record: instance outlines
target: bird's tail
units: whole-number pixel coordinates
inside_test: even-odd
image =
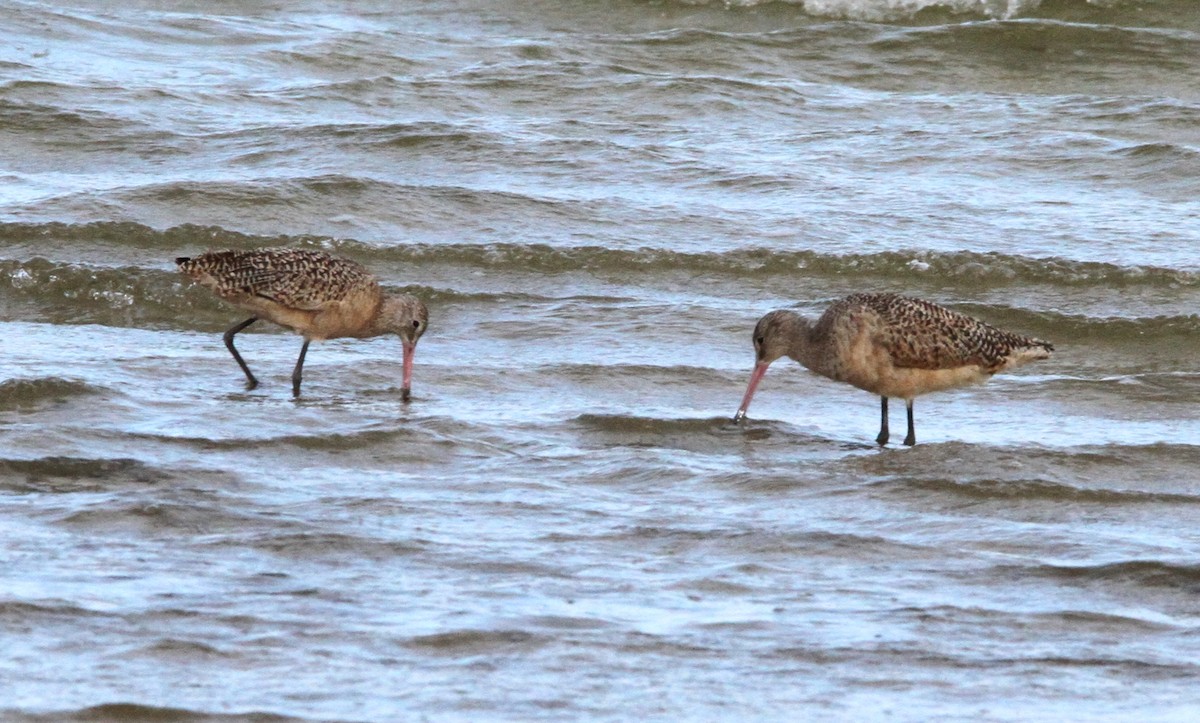
[[[1039,359],[1049,358],[1054,350],[1054,346],[1050,343],[1039,339],[1031,339],[1029,347],[1027,351],[1035,356],[1032,358]]]
[[[1049,358],[1054,350],[1053,344],[1037,339],[1029,339],[1027,344],[1014,350],[1009,356],[1009,360],[1006,366],[1011,369],[1033,361],[1045,359]]]

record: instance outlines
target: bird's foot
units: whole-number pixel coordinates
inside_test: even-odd
[[[914,434],[910,433],[904,438],[903,444],[907,446],[914,446],[916,442]]]
[[[879,446],[886,446],[889,440],[889,435],[885,430],[877,436],[876,441]]]

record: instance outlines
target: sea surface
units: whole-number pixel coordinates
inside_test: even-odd
[[[578,0],[48,2],[0,1],[0,721],[722,720],[1195,721],[1200,713],[1200,19],[1195,0],[807,0],[803,2]],[[818,314],[830,301],[859,290],[914,294],[1056,345],[1055,356],[976,386],[916,400],[917,447],[876,447],[879,399],[781,359],[769,371],[743,426],[731,423],[754,362],[750,330],[772,308]],[[430,329],[417,346],[412,403],[400,403],[400,342],[395,338],[318,342],[309,350],[302,398],[292,400],[289,380],[301,340],[264,322],[237,337],[262,386],[249,392],[220,335],[245,316],[178,274],[173,259],[213,248],[316,248],[353,258],[430,306]],[[904,435],[903,404],[892,404],[893,441]]]

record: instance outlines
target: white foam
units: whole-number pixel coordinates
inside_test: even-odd
[[[1038,7],[1042,0],[784,0],[791,4],[802,6],[806,12],[817,16],[842,19],[872,21],[894,21],[909,18],[924,10],[938,8],[958,13],[973,13],[996,19],[1011,19]],[[726,7],[751,7],[776,1],[772,0],[722,0]],[[1094,4],[1111,4],[1114,0],[1088,0]],[[709,4],[702,1],[692,0],[696,4]]]

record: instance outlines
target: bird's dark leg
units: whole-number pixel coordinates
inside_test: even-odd
[[[888,417],[888,398],[885,396],[881,396],[881,428],[876,440],[879,445],[883,446],[887,444],[889,438]]]
[[[302,375],[302,369],[307,350],[309,346],[310,340],[306,339],[303,344],[292,376],[293,390],[293,396],[298,398],[300,394]]]
[[[241,356],[234,346],[234,336],[258,320],[258,317],[251,317],[245,321],[235,325],[226,331],[223,338],[226,346],[244,373],[247,379],[246,389],[251,390],[257,387],[258,382]]]
[[[907,411],[907,434],[903,444],[908,446],[912,446],[916,444],[915,434],[915,430],[913,414],[913,400],[909,399],[906,403]]]

